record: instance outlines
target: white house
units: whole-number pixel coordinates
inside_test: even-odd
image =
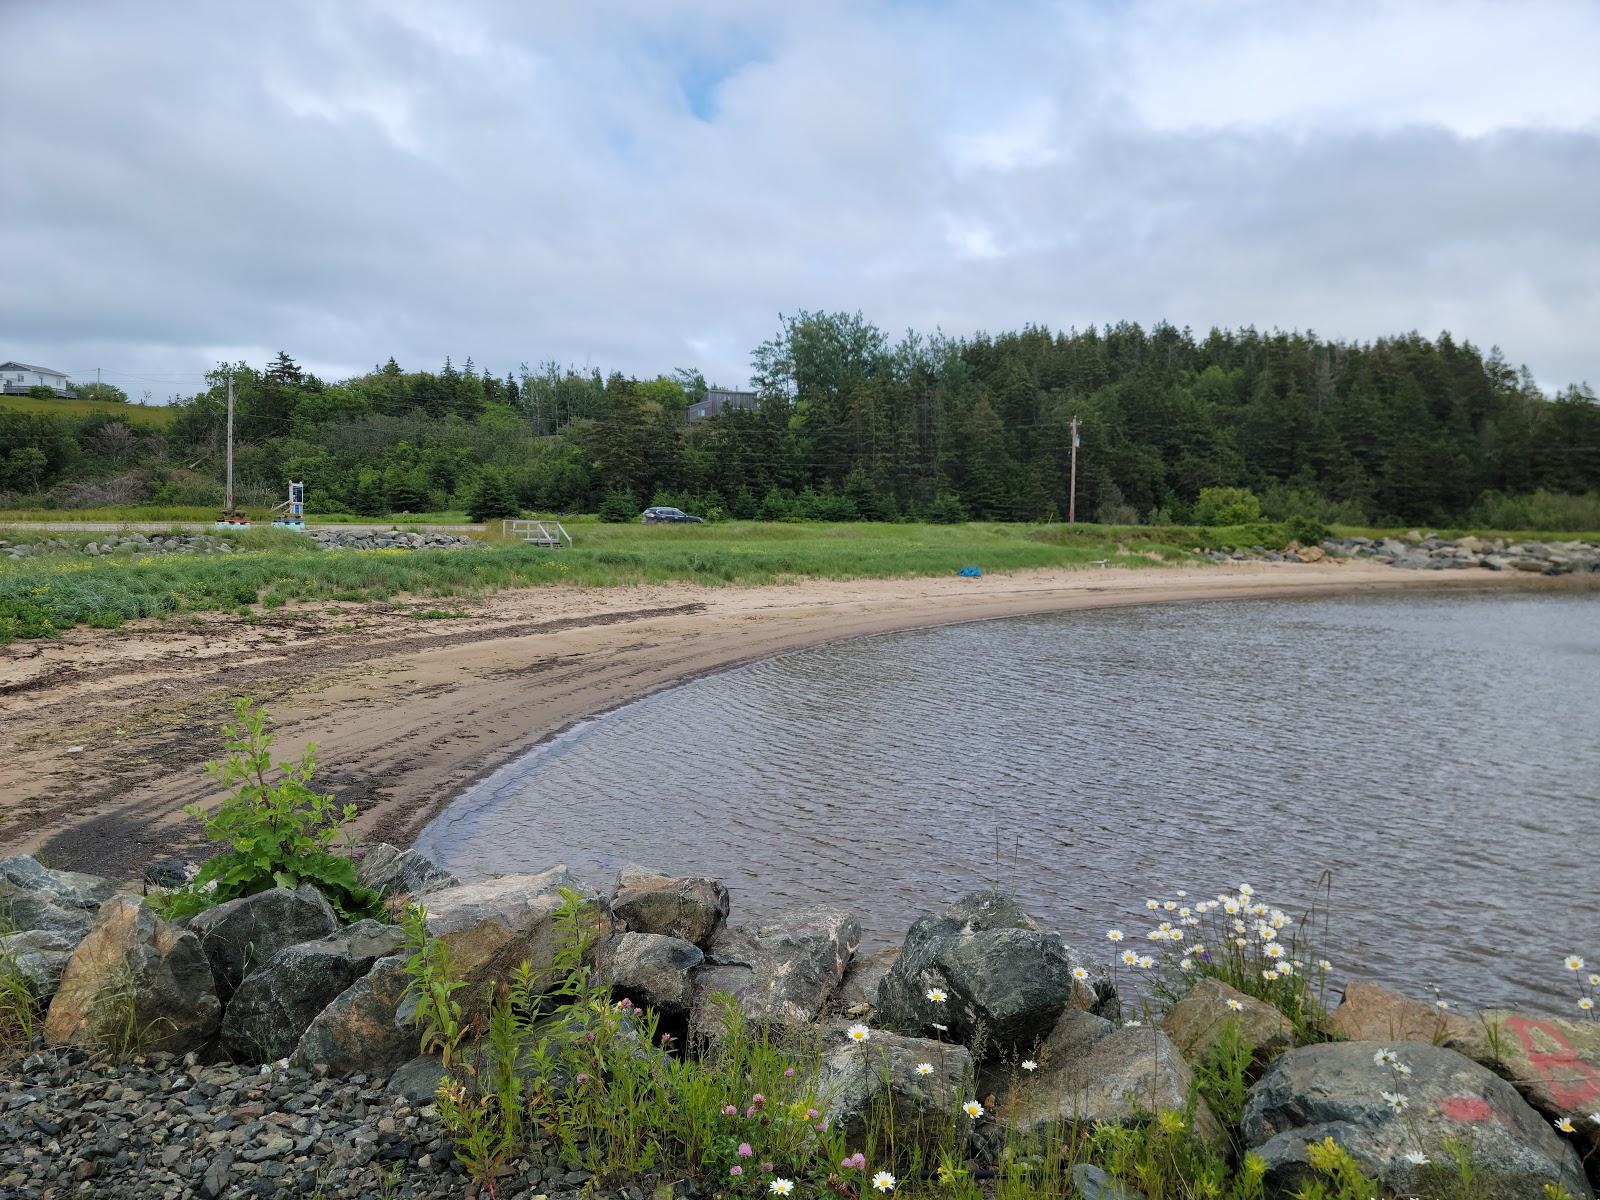
[[[0,363],[0,392],[7,394],[25,394],[30,388],[42,386],[50,388],[55,395],[61,397],[73,397],[76,393],[68,388],[68,379],[65,373],[48,368],[12,361]]]

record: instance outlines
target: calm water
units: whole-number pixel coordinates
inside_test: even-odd
[[[1226,602],[1054,615],[900,633],[801,651],[682,686],[588,723],[524,756],[474,788],[424,832],[421,848],[465,876],[567,864],[597,885],[629,862],[723,878],[738,917],[829,899],[855,908],[874,942],[897,942],[913,917],[997,876],[1069,941],[1103,954],[1107,926],[1145,931],[1145,896],[1207,895],[1248,880],[1269,901],[1296,912],[1324,870],[1332,871],[1334,919],[1328,953],[1340,975],[1373,975],[1427,996],[1435,984],[1460,1005],[1529,1001],[1565,1012],[1577,999],[1560,958],[1574,951],[1600,963],[1600,597],[1501,594]]]

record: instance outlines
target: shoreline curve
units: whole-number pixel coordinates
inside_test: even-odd
[[[421,622],[403,613],[323,606],[280,610],[251,626],[226,616],[141,624],[119,638],[77,629],[52,642],[0,646],[0,762],[0,854],[42,853],[52,866],[127,878],[155,858],[199,856],[205,845],[183,807],[221,798],[201,764],[221,751],[217,731],[234,695],[250,693],[269,708],[281,758],[320,744],[319,784],[360,809],[353,835],[405,845],[471,785],[583,722],[687,682],[800,648],[905,630],[1054,612],[1213,600],[1444,590],[1570,592],[1600,591],[1600,576],[1539,577],[1474,571],[1414,572],[1355,560],[1335,565],[1262,563],[1144,568],[1056,568],[967,578],[919,577],[712,587],[677,582],[601,589],[528,588],[491,595],[463,620]]]

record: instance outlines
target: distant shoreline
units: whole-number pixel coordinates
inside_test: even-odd
[[[118,638],[87,629],[0,648],[0,706],[7,712],[0,749],[10,767],[0,785],[0,853],[42,853],[51,866],[128,877],[156,857],[196,857],[204,848],[182,806],[219,797],[201,764],[221,752],[217,727],[234,695],[249,693],[265,704],[278,736],[278,758],[319,743],[318,784],[361,809],[355,836],[406,845],[465,788],[577,723],[684,682],[793,649],[900,630],[1042,613],[1205,600],[1451,590],[1600,591],[1600,575],[1545,577],[1480,571],[1417,572],[1354,561],[1333,565],[1253,563],[1169,568],[1051,569],[988,575],[979,580],[923,577],[716,587],[671,583],[605,588],[527,588],[495,594],[462,620],[419,622],[401,614],[317,604],[264,613],[254,625],[224,614],[137,623]]]

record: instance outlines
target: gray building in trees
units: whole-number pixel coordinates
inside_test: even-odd
[[[754,410],[758,404],[756,394],[752,391],[739,391],[727,389],[708,388],[704,398],[688,406],[686,413],[687,422],[695,422],[731,409]]]

